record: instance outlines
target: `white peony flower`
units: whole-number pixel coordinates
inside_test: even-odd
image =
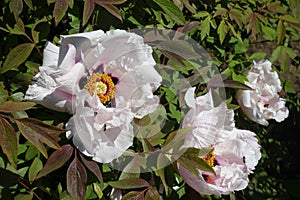
[[[48,108],[73,114],[67,125],[70,134],[73,135],[73,141],[77,148],[85,154],[93,157],[94,160],[107,163],[118,157],[132,144],[133,138],[133,129],[131,123],[133,118],[140,118],[154,111],[158,105],[159,99],[157,96],[153,95],[153,91],[158,88],[162,79],[154,67],[155,62],[152,56],[152,48],[144,43],[143,38],[133,33],[129,33],[122,30],[112,30],[105,33],[100,30],[92,32],[70,35],[61,37],[61,45],[58,47],[48,42],[44,51],[44,55],[43,64],[40,68],[40,72],[34,77],[34,82],[29,87],[25,98],[43,105]]]
[[[276,71],[272,71],[271,62],[267,60],[263,60],[256,63],[255,61],[253,66],[247,75],[248,81],[246,84],[254,90],[244,90],[238,91],[237,96],[237,100],[241,108],[246,115],[253,121],[265,126],[269,125],[267,120],[274,119],[278,122],[280,122],[287,118],[289,113],[288,109],[285,106],[285,99],[279,97],[278,93],[282,91],[280,80]]]
[[[183,123],[183,127],[194,126],[195,128],[186,135],[184,147],[205,148],[212,148],[214,149],[211,154],[202,158],[214,169],[216,175],[211,173],[198,170],[199,176],[197,176],[179,164],[178,165],[178,170],[184,181],[199,193],[209,195],[216,194],[218,195],[231,193],[235,191],[241,190],[247,187],[249,181],[248,176],[256,166],[261,156],[260,147],[254,133],[250,131],[234,128],[235,125],[233,119],[233,110],[227,108],[226,104],[222,103],[215,107],[213,104],[212,96],[210,91],[205,95],[198,97],[193,100],[194,89],[190,89],[186,94],[185,99],[191,108],[191,109],[185,117]]]

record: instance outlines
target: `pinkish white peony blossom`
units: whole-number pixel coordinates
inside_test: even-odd
[[[267,60],[264,61],[254,62],[254,64],[247,76],[248,80],[249,81],[245,83],[254,90],[244,90],[238,91],[237,96],[237,100],[241,108],[246,115],[253,121],[265,126],[269,125],[267,120],[274,119],[278,122],[282,122],[286,118],[288,117],[289,112],[285,105],[285,99],[281,98],[278,93],[282,91],[280,80],[276,71],[272,71],[271,62]]]
[[[184,147],[205,148],[213,148],[213,154],[203,158],[215,171],[216,175],[204,171],[198,170],[199,176],[197,176],[179,164],[178,165],[179,172],[185,182],[195,190],[201,194],[211,195],[216,194],[218,195],[231,193],[235,191],[241,190],[247,187],[249,181],[248,176],[256,166],[261,156],[260,147],[254,133],[250,131],[238,129],[234,127],[233,114],[233,110],[227,108],[226,104],[222,103],[217,106],[213,106],[213,99],[210,91],[205,95],[198,97],[194,100],[194,89],[189,89],[185,97],[187,103],[191,108],[185,117],[183,123],[183,127],[195,126],[195,128],[186,135]]]
[[[105,33],[100,30],[96,31],[65,36],[61,37],[60,46],[56,46],[52,43],[48,42],[44,51],[43,65],[39,68],[39,72],[34,78],[34,82],[29,87],[26,93],[26,99],[40,104],[51,109],[74,114],[67,124],[67,128],[73,136],[73,141],[76,147],[87,156],[91,156],[95,161],[107,163],[120,156],[128,147],[132,145],[133,137],[133,128],[131,124],[133,118],[140,118],[154,111],[158,105],[159,99],[157,96],[153,95],[153,91],[158,88],[162,79],[154,68],[155,62],[152,56],[152,48],[144,43],[143,38],[133,33],[129,33],[122,30],[112,30]]]

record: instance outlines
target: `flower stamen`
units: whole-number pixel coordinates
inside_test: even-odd
[[[83,87],[89,91],[90,95],[94,95],[95,92],[102,104],[106,104],[108,102],[113,98],[114,98],[115,92],[115,85],[112,79],[108,74],[94,73],[88,79],[88,80],[87,84]]]
[[[214,151],[213,149],[210,153],[203,157],[203,159],[210,167],[214,167],[214,160],[215,158]]]

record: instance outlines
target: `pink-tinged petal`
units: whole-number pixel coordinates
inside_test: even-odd
[[[59,89],[54,80],[49,76],[42,70],[42,71],[35,76],[36,82],[29,86],[28,90],[26,92],[25,96],[25,100],[32,101],[40,104],[46,107],[57,111],[64,112],[73,113],[72,106],[73,95],[64,91]]]
[[[234,128],[234,115],[233,110],[227,108],[226,104],[222,103],[217,106],[214,105],[211,92],[206,93],[208,94],[196,98],[194,108],[192,102],[190,107],[192,107],[183,120],[183,127],[187,127],[192,126],[196,128],[186,134],[184,147],[205,148],[210,147],[214,147],[214,164],[213,168],[216,174],[216,175],[198,170],[199,176],[197,176],[192,173],[179,164],[178,165],[179,172],[185,182],[195,190],[201,194],[205,194],[210,195],[214,194],[218,195],[225,194],[229,194],[235,191],[241,190],[247,187],[249,181],[248,176],[256,166],[261,156],[260,147],[254,133],[250,131],[238,129]],[[190,88],[186,96],[193,96],[193,92]],[[192,99],[186,101],[191,103]]]
[[[288,111],[285,106],[285,102],[280,98],[278,94],[281,90],[281,84],[280,80],[276,71],[272,71],[271,63],[268,60],[264,61],[255,62],[247,76],[248,80],[247,85],[254,89],[253,90],[243,91],[239,91],[236,97],[239,104],[244,113],[248,116],[247,117],[253,121],[266,126],[269,124],[266,120],[273,119],[279,122],[283,121],[288,115]]]

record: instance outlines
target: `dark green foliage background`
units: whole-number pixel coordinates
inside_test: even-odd
[[[212,56],[221,73],[228,75],[228,79],[242,82],[246,81],[245,74],[250,68],[253,59],[268,59],[274,64],[274,68],[279,74],[283,88],[282,96],[287,99],[287,106],[291,112],[289,116],[282,124],[271,121],[269,127],[263,127],[248,120],[238,108],[236,112],[236,123],[239,128],[248,129],[257,133],[262,149],[262,157],[254,173],[249,176],[250,180],[248,188],[228,196],[201,196],[186,185],[174,182],[174,169],[169,165],[165,170],[167,184],[170,188],[176,185],[182,189],[175,191],[174,188],[168,196],[164,195],[164,199],[257,199],[300,199],[300,163],[299,159],[300,145],[299,125],[300,109],[300,0],[261,0],[257,1],[236,0],[232,1],[224,0],[207,1],[203,0],[74,0],[2,0],[0,4],[0,67],[0,103],[9,100],[18,102],[23,100],[23,95],[42,62],[42,54],[45,44],[48,40],[58,45],[60,35],[64,35],[101,29],[105,31],[112,29],[123,29],[128,30],[138,28],[153,27],[170,29],[179,31],[191,37],[205,48]],[[14,181],[14,174],[8,174],[0,171],[1,176],[0,199],[70,199],[66,187],[66,172],[71,160],[50,175],[31,182],[27,172],[36,158],[40,158],[35,163],[40,169],[46,164],[46,158],[24,138],[20,136],[18,148],[18,170],[9,167],[9,162],[4,153],[0,150],[0,169],[7,169],[22,177],[22,181],[7,184],[12,187],[3,187],[5,182]],[[108,169],[100,164],[104,182],[100,184],[96,177],[88,171],[87,191],[84,199],[108,199],[111,188],[106,182],[118,180],[120,172]],[[14,117],[30,117],[38,119],[50,124],[56,125],[67,122],[69,115],[52,111],[37,105],[30,110],[14,113]],[[236,90],[232,88],[226,88],[228,97],[234,96]],[[60,146],[70,142],[61,136]],[[150,174],[142,174],[141,178],[148,179]],[[155,176],[157,188],[160,181],[159,177]],[[47,147],[48,155],[52,153],[53,149]],[[101,189],[97,194],[97,187],[93,183],[98,184]],[[237,105],[234,99],[230,104]],[[176,120],[176,113],[171,113]],[[126,194],[132,190],[125,190]]]

